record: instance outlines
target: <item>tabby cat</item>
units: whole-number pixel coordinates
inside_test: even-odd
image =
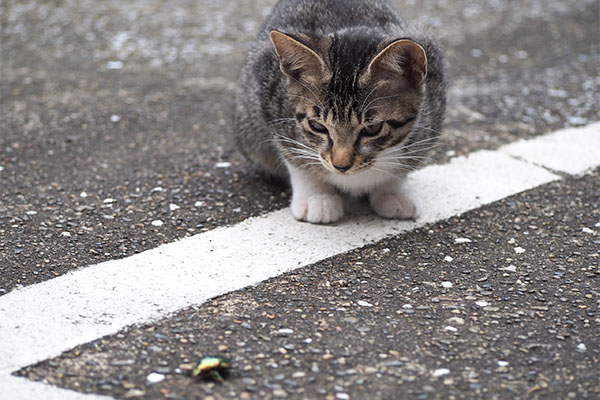
[[[316,223],[330,223],[338,220],[345,214],[341,195],[367,196],[374,211],[383,217],[406,219],[416,218],[418,210],[415,198],[402,187],[406,173],[418,165],[439,135],[445,108],[445,84],[440,46],[422,30],[403,21],[387,0],[281,0],[275,6],[250,50],[242,70],[239,93],[237,97],[235,134],[239,150],[266,174],[278,177],[289,177],[292,187],[291,212],[296,219]]]

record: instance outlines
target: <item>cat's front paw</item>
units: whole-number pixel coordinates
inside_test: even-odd
[[[402,193],[385,193],[372,196],[370,199],[370,203],[374,211],[379,215],[386,218],[409,219],[415,219],[419,214],[419,208],[415,200]]]
[[[343,201],[339,195],[331,194],[314,194],[305,198],[293,198],[291,204],[292,215],[298,220],[319,224],[325,224],[334,222],[342,218],[344,214]]]

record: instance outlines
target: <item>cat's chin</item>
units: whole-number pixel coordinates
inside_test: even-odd
[[[329,173],[326,178],[327,181],[341,191],[353,196],[361,196],[372,192],[375,188],[384,186],[392,181],[397,181],[403,179],[403,176],[396,177],[387,171],[381,170],[376,170],[371,168],[355,174],[351,174]]]

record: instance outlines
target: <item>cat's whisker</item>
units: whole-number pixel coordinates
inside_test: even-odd
[[[369,109],[369,106],[375,102],[388,99],[395,98],[403,95],[402,94],[402,93],[398,94],[389,96],[384,96],[376,98],[368,103],[364,108],[364,113],[367,113]]]
[[[429,161],[433,161],[432,159],[425,157],[416,158],[414,157],[405,157],[403,158],[377,158],[377,162],[379,163],[391,165],[400,164],[405,164],[406,162],[410,162],[414,163],[416,161],[421,161],[425,160]]]
[[[307,158],[299,156],[293,156],[288,158],[291,160],[301,160],[306,164],[312,164],[319,165],[322,163],[320,162],[316,162],[318,161],[312,158]],[[304,162],[306,161],[312,161],[310,162]]]
[[[321,161],[318,155],[312,154],[303,153],[301,152],[290,151],[285,153],[291,157],[302,158],[317,160]]]
[[[267,121],[268,124],[273,125],[277,125],[285,122],[289,122],[296,121],[296,119],[294,118],[279,118],[281,119],[276,119],[271,121]]]
[[[377,166],[373,166],[369,169],[376,171],[381,172],[393,178],[397,179],[399,175],[395,174],[394,174],[387,170],[381,168],[375,167]],[[410,172],[410,170],[402,169],[404,168],[398,168],[397,167],[396,172],[400,171],[403,172]]]
[[[277,141],[284,142],[298,146],[299,146],[308,150],[313,151],[313,150],[314,149],[309,146],[294,139],[278,134],[276,134],[276,137],[268,139],[271,141],[275,142]]]
[[[322,163],[318,162],[307,162],[309,163],[304,163],[299,167],[301,168],[305,168],[305,169],[311,166],[322,166]]]
[[[422,156],[403,156],[399,155],[401,156],[378,157],[377,158],[378,161],[387,162],[394,162],[400,160],[417,160],[434,161],[434,159],[430,157]]]
[[[437,130],[434,129],[429,127],[424,126],[420,126],[419,125],[415,126],[415,129],[422,129],[427,130],[434,133],[441,135],[442,133],[441,131]]]
[[[442,144],[436,143],[421,143],[417,145],[410,145],[384,150],[385,154],[412,154],[420,152],[425,152],[438,147],[442,146]]]
[[[380,87],[382,83],[380,82],[378,82],[374,87],[368,94],[363,101],[359,109],[362,110],[364,105],[368,100],[371,95]]]
[[[398,171],[405,172],[411,172],[416,170],[420,167],[416,166],[413,166],[405,164],[399,163],[398,164],[390,165],[385,165],[385,167],[389,169],[391,168],[396,172],[400,172]],[[391,172],[387,171],[387,172],[396,177],[396,175],[393,175]],[[379,165],[378,163],[375,165]],[[371,167],[374,168],[376,167]],[[380,170],[382,169],[377,169]]]
[[[289,150],[284,153],[291,155],[289,156],[296,156],[300,157],[311,158],[315,160],[320,160],[319,156],[317,154],[305,152],[302,152],[294,150]]]
[[[436,146],[441,145],[441,144],[437,142],[437,137],[430,137],[425,139],[424,139],[413,142],[410,142],[406,144],[402,143],[400,147],[396,147],[394,148],[399,148],[406,149],[417,146],[430,146],[428,145]]]
[[[312,157],[316,159],[321,159],[319,158],[319,154],[315,151],[302,148],[292,147],[288,147],[290,148],[283,149],[282,152],[287,154],[291,154],[302,155]]]
[[[421,153],[426,153],[433,149],[441,146],[441,144],[436,143],[425,144],[421,144],[413,146],[406,146],[384,150],[379,154],[388,156],[396,155],[409,155]]]

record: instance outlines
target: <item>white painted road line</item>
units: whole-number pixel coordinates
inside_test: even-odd
[[[443,165],[433,165],[410,174],[408,184],[414,187],[422,202],[423,214],[416,222],[379,219],[371,214],[349,216],[334,226],[311,225],[294,221],[287,209],[276,211],[261,217],[251,218],[233,226],[220,228],[153,249],[127,258],[86,267],[49,281],[16,290],[0,298],[0,393],[10,393],[9,399],[32,398],[31,394],[48,389],[40,399],[66,398],[66,391],[10,376],[17,369],[57,355],[76,346],[116,332],[128,325],[152,321],[189,306],[200,304],[213,297],[248,286],[321,260],[412,229],[453,216],[520,192],[561,178],[541,166],[578,175],[600,164],[600,157],[590,153],[590,149],[598,149],[597,142],[600,135],[600,122],[586,127],[561,131],[494,151],[478,151],[466,157],[458,157]],[[560,163],[537,156],[536,150],[557,152],[566,144],[571,146],[569,152],[562,154]],[[588,161],[579,163],[585,153]]]
[[[521,140],[503,147],[503,151],[513,156],[553,170],[575,175],[581,174],[597,166],[600,162],[600,122],[583,128],[572,128],[545,135],[533,140]]]
[[[3,400],[11,400],[15,399],[22,400],[113,400],[113,398],[105,396],[86,394],[64,389],[57,387],[40,383],[29,381],[22,378],[8,375],[0,376],[0,395]]]

